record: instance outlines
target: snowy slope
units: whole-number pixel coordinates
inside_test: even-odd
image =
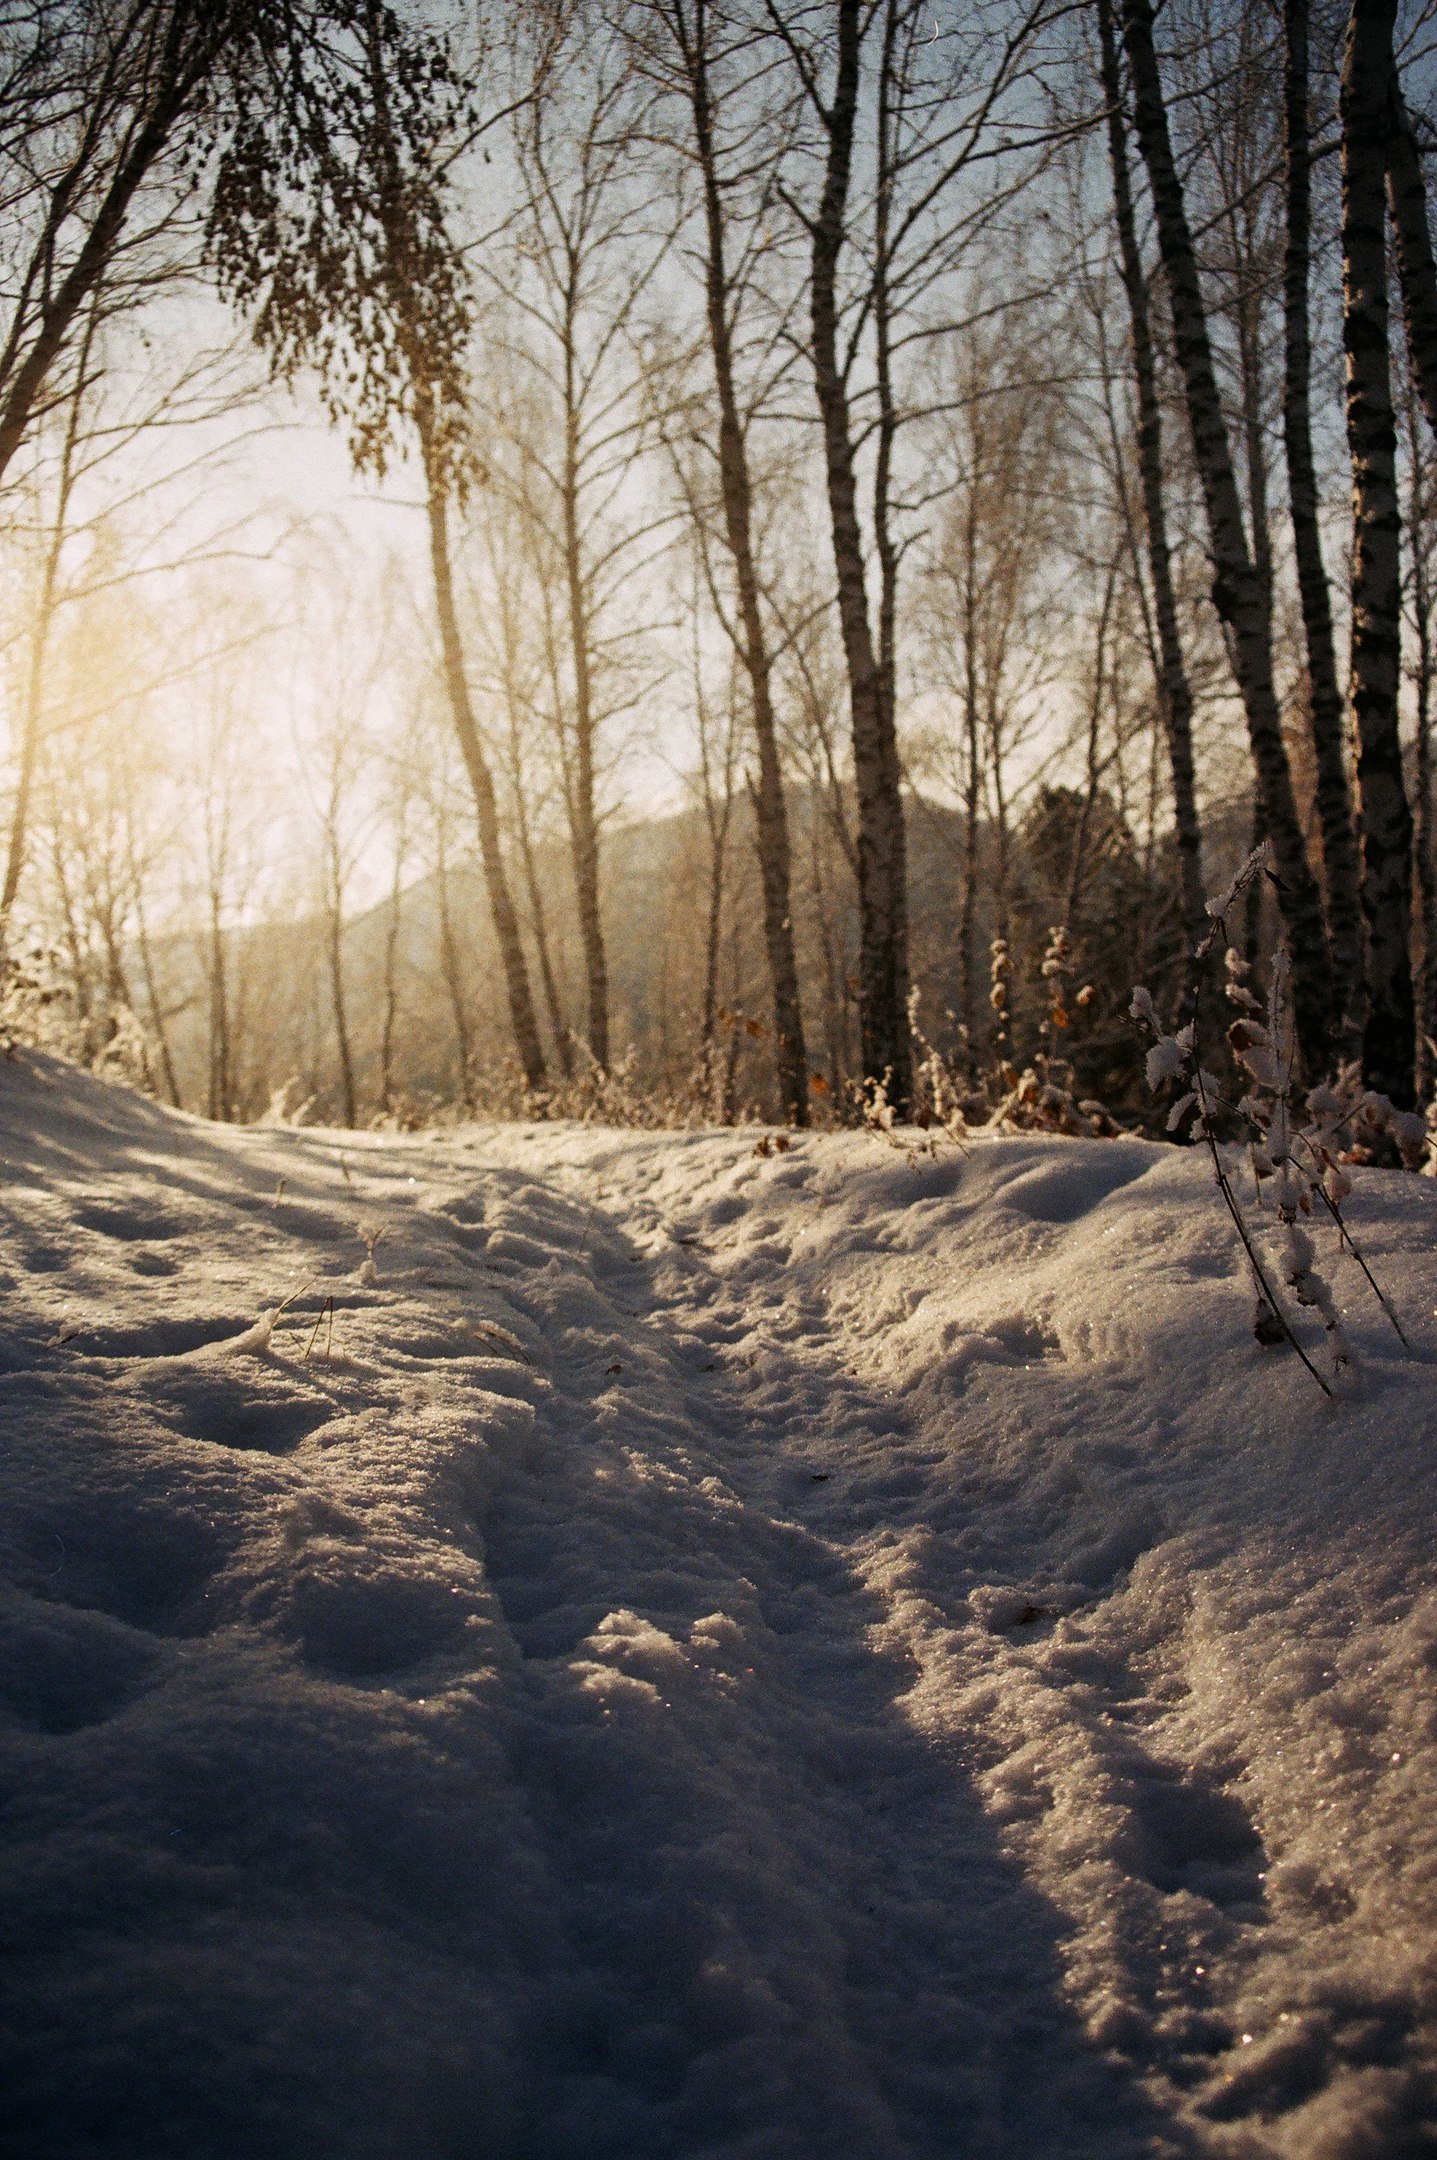
[[[1136,1143],[1004,1138],[928,1161],[860,1136],[813,1136],[761,1157],[750,1133],[662,1136],[504,1127],[420,1140],[212,1129],[37,1058],[0,1071],[5,1316],[0,1362],[6,2029],[0,2144],[26,2160],[830,2160],[1117,2160],[1139,2154],[1366,2160],[1437,2152],[1437,1600],[1432,1559],[1437,1186],[1369,1171],[1350,1210],[1415,1333],[1409,1361],[1338,1270],[1363,1367],[1332,1407],[1292,1358],[1253,1346],[1236,1250],[1198,1156]],[[259,1316],[299,1290],[269,1342]],[[361,1226],[383,1229],[369,1281]]]

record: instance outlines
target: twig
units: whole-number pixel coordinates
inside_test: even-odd
[[[289,1293],[276,1308],[271,1326],[271,1334],[277,1329],[280,1318],[296,1299],[307,1292],[311,1286],[311,1281],[306,1280]]]
[[[1204,1138],[1213,1162],[1216,1181],[1244,1249],[1261,1296],[1304,1365],[1329,1399],[1335,1399],[1334,1391],[1305,1351],[1265,1273],[1222,1163],[1218,1145],[1209,1125],[1209,1108],[1200,1053],[1195,1046],[1193,1064]]]
[[[1394,1310],[1349,1231],[1340,1210],[1318,1182],[1316,1190],[1337,1226],[1341,1241],[1366,1278],[1377,1300],[1388,1318],[1404,1348],[1411,1353],[1412,1346]]]
[[[331,1293],[326,1298],[320,1309],[301,1361],[308,1362],[322,1325],[328,1315],[329,1329],[326,1344],[325,1358],[329,1359],[332,1352],[332,1342],[334,1307],[334,1298]]]

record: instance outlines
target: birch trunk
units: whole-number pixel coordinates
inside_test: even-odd
[[[438,905],[438,922],[441,971],[449,997],[459,1069],[460,1096],[466,1108],[473,1109],[474,1073],[472,1033],[451,906],[446,840],[441,822],[437,840],[435,875]]]
[[[1432,1091],[1434,1057],[1432,1039],[1437,1009],[1437,858],[1434,854],[1432,707],[1434,664],[1432,632],[1431,536],[1428,505],[1422,481],[1419,445],[1414,440],[1409,461],[1412,545],[1413,607],[1416,629],[1416,650],[1414,671],[1416,755],[1415,857],[1422,929],[1421,962],[1416,979],[1417,1071],[1419,1099],[1425,1099]],[[1417,416],[1409,406],[1408,417],[1411,436],[1417,436]]]
[[[532,933],[555,1053],[563,1078],[568,1081],[573,1076],[573,1045],[557,984],[536,856],[519,776],[516,776],[516,824]]]
[[[1432,1087],[1434,1056],[1430,1045],[1437,1022],[1437,858],[1434,854],[1432,715],[1433,675],[1430,557],[1427,523],[1430,512],[1422,477],[1423,457],[1413,413],[1411,430],[1413,595],[1417,637],[1415,678],[1416,726],[1416,810],[1415,855],[1423,954],[1416,984],[1416,1064],[1420,1095],[1425,1097]],[[1391,87],[1393,112],[1388,144],[1387,183],[1405,321],[1408,367],[1429,428],[1437,436],[1437,287],[1422,165],[1395,69]]]
[[[1102,713],[1108,673],[1107,648],[1118,575],[1124,549],[1114,553],[1106,575],[1095,637],[1094,676],[1087,716],[1085,760],[1085,787],[1072,837],[1063,918],[1064,927],[1075,934],[1087,870],[1088,848],[1102,774],[1100,754]]]
[[[231,1116],[229,996],[225,944],[219,893],[212,887],[209,898],[209,1045],[208,1116],[213,1121],[228,1122]]]
[[[963,875],[959,925],[962,995],[962,1019],[966,1053],[966,1071],[970,1086],[977,1083],[980,1066],[980,969],[977,948],[977,903],[979,876],[979,818],[981,794],[981,759],[976,607],[976,544],[977,488],[970,484],[964,527],[964,708],[965,742]]]
[[[1354,1046],[1360,1032],[1364,959],[1359,850],[1350,784],[1345,714],[1335,651],[1330,594],[1322,552],[1311,419],[1310,282],[1310,210],[1309,21],[1307,0],[1285,0],[1285,125],[1287,221],[1284,280],[1284,369],[1283,428],[1294,552],[1305,639],[1310,727],[1316,771],[1316,802],[1321,832],[1325,890],[1334,979],[1334,1002],[1342,1043]]]
[[[480,742],[469,693],[467,673],[454,598],[446,497],[437,478],[431,473],[427,493],[431,561],[446,683],[454,726],[474,796],[481,846],[481,860],[505,981],[514,1040],[528,1088],[543,1089],[547,1079],[527,967],[503,857],[493,781]]]
[[[570,805],[571,837],[578,921],[586,975],[589,1049],[600,1069],[607,1073],[610,1063],[608,968],[600,908],[598,819],[596,809],[594,698],[579,513],[577,398],[572,337],[565,340],[564,357],[565,441],[562,498],[563,543],[569,636],[574,688],[575,776]]]
[[[893,807],[889,886],[893,948],[901,956],[903,989],[897,1019],[905,1067],[911,1062],[912,1021],[908,1006],[908,906],[905,823],[901,802],[901,771],[896,738],[897,672],[897,609],[900,551],[892,529],[892,484],[899,420],[893,380],[894,308],[891,227],[903,123],[901,71],[897,56],[901,12],[896,0],[886,2],[877,91],[876,144],[878,164],[874,212],[871,302],[874,330],[876,420],[872,507],[874,550],[878,575],[877,665],[884,797]]]
[[[493,780],[481,744],[470,698],[466,661],[455,602],[448,517],[452,467],[439,433],[435,381],[429,373],[430,356],[413,348],[412,340],[406,346],[425,487],[431,565],[446,689],[454,727],[473,792],[479,830],[482,867],[505,981],[513,1036],[528,1089],[543,1089],[547,1080],[528,971],[504,861]],[[414,225],[408,211],[390,114],[380,37],[382,11],[377,0],[368,0],[366,49],[382,158],[381,175],[389,256],[385,269],[390,301],[402,321],[409,301],[408,280],[417,243]]]
[[[1130,315],[1132,359],[1137,406],[1137,445],[1147,553],[1160,660],[1158,688],[1168,749],[1179,865],[1180,900],[1185,934],[1190,951],[1202,940],[1207,924],[1192,734],[1194,703],[1180,635],[1164,494],[1160,407],[1147,280],[1142,267],[1132,194],[1112,0],[1099,0],[1102,85],[1108,112],[1108,141],[1122,277]]]
[[[855,462],[847,386],[839,352],[837,271],[844,242],[859,96],[863,0],[837,0],[837,73],[832,105],[825,110],[828,150],[822,197],[811,227],[811,319],[815,384],[820,417],[842,640],[849,686],[858,812],[858,872],[860,927],[860,1024],[863,1071],[868,1081],[888,1082],[889,1100],[903,1114],[911,1097],[911,1052],[907,1006],[909,983],[906,926],[906,844],[893,710],[885,689],[870,623],[857,503]]]
[[[791,844],[772,692],[772,661],[763,621],[753,539],[752,493],[747,451],[736,396],[723,207],[719,188],[708,65],[706,0],[698,0],[684,55],[704,202],[707,321],[719,403],[719,465],[727,544],[733,561],[738,608],[740,655],[749,686],[759,771],[754,800],[766,946],[772,994],[776,1070],[781,1100],[788,1123],[799,1128],[808,1122],[808,1063],[793,936]],[[675,24],[683,29],[682,7],[675,9]]]
[[[399,801],[383,953],[383,996],[379,1055],[380,1107],[387,1114],[394,1108],[394,1053],[398,1014],[398,961],[409,808],[408,795],[404,792]]]
[[[1437,435],[1437,275],[1428,220],[1425,185],[1420,156],[1394,67],[1391,84],[1392,109],[1387,140],[1387,179],[1410,362],[1429,425]]]
[[[127,830],[127,848],[135,923],[135,939],[149,1012],[150,1025],[159,1051],[161,1072],[169,1101],[176,1108],[183,1108],[164,1007],[160,995],[158,977],[145,902],[145,876],[132,821]]]
[[[1265,597],[1249,548],[1220,398],[1188,215],[1174,157],[1154,44],[1152,0],[1124,0],[1124,34],[1132,75],[1136,132],[1150,182],[1195,459],[1203,496],[1214,572],[1213,601],[1229,635],[1229,648],[1248,726],[1262,825],[1272,844],[1279,883],[1279,900],[1293,965],[1294,1004],[1302,1065],[1311,1080],[1327,1068],[1333,1015],[1331,971],[1321,895],[1307,855],[1296,807],[1274,682]]]
[[[345,1127],[353,1129],[358,1123],[357,1089],[350,1033],[343,963],[343,877],[338,836],[332,824],[326,836],[326,955]]]
[[[1404,783],[1399,727],[1401,585],[1395,423],[1390,374],[1385,188],[1390,131],[1394,0],[1353,0],[1345,44],[1340,99],[1342,138],[1342,227],[1347,430],[1352,472],[1354,520],[1350,694],[1358,743],[1358,777],[1362,822],[1362,903],[1368,938],[1368,1007],[1363,1037],[1363,1071],[1366,1082],[1406,1109],[1415,1099],[1415,1016],[1411,964],[1412,898],[1412,821]]]

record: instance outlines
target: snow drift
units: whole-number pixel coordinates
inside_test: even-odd
[[[7,1819],[4,2139],[27,2160],[392,2160],[1114,2159],[1142,2153],[1364,2160],[1437,2152],[1433,1971],[1437,1934],[1432,1183],[1367,1171],[1348,1210],[1415,1339],[1405,1359],[1353,1270],[1335,1264],[1360,1369],[1332,1406],[1294,1360],[1251,1343],[1240,1257],[1198,1154],[1134,1142],[998,1139],[932,1160],[855,1136],[813,1136],[760,1156],[751,1133],[645,1136],[561,1127],[483,1129],[421,1140],[207,1127],[37,1057],[0,1075],[4,1598],[0,1677]]]

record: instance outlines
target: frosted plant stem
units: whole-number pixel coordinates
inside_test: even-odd
[[[332,1348],[332,1338],[334,1303],[333,1296],[329,1295],[319,1311],[301,1362],[307,1363],[327,1314],[329,1318],[330,1330],[325,1352],[327,1359]]]
[[[1208,1126],[1208,1100],[1203,1078],[1200,1057],[1194,1057],[1194,1070],[1202,1114],[1204,1135],[1213,1163],[1217,1183],[1246,1254],[1261,1295],[1276,1318],[1288,1341],[1318,1385],[1330,1399],[1335,1399],[1333,1390],[1304,1349],[1266,1275],[1223,1166],[1217,1144]]]
[[[286,1296],[275,1310],[274,1318],[271,1324],[271,1334],[277,1329],[280,1320],[289,1307],[311,1287],[307,1281],[299,1285]]]
[[[1322,1189],[1320,1181],[1315,1188],[1336,1225],[1343,1245],[1360,1268],[1403,1346],[1410,1353],[1412,1346],[1392,1306],[1351,1234],[1339,1209]]]
[[[1352,1238],[1343,1218],[1336,1206],[1323,1193],[1322,1198],[1337,1226],[1342,1242],[1363,1273],[1404,1348],[1410,1352],[1412,1346],[1390,1302],[1378,1283],[1362,1253]]]

